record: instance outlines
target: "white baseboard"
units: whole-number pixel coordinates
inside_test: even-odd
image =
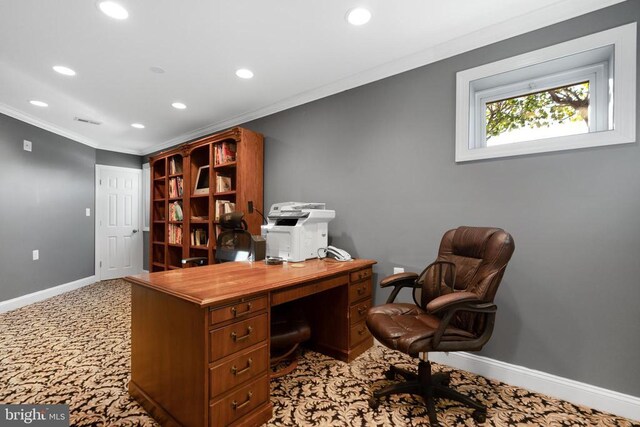
[[[580,382],[531,369],[464,352],[446,353],[429,353],[429,360],[444,364],[492,379],[498,380],[511,385],[525,388],[529,390],[565,400],[572,403],[585,406],[635,420],[640,420],[640,398],[628,395]]]
[[[94,275],[71,282],[18,297],[10,300],[0,301],[0,313],[7,312],[36,302],[41,301],[60,294],[83,287],[96,282],[96,276]]]

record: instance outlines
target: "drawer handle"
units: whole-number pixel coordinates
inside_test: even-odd
[[[362,316],[367,311],[368,307],[367,306],[363,306],[358,308],[358,314]]]
[[[359,335],[363,335],[366,331],[365,328],[361,328],[358,332]]]
[[[231,311],[233,315],[235,318],[243,316],[248,314],[251,312],[252,304],[253,303],[247,303],[247,308],[246,310],[242,312],[238,312],[236,306],[231,307]]]
[[[253,394],[250,390],[247,395],[247,398],[244,403],[238,404],[238,402],[234,400],[231,404],[232,408],[234,411],[242,408],[246,406],[250,403]]]
[[[249,371],[251,369],[252,365],[252,360],[250,357],[247,362],[247,366],[244,368],[240,370],[239,371],[235,365],[231,368],[231,370],[232,374],[236,376],[244,373]]]
[[[253,330],[253,329],[250,325],[247,329],[247,333],[246,334],[242,336],[238,336],[236,332],[235,331],[231,333],[231,337],[235,343],[236,342],[243,341],[243,340],[248,339],[251,334]]]
[[[359,287],[357,291],[358,295],[362,295],[365,291],[365,287]]]

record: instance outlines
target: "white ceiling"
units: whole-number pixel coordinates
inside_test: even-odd
[[[0,0],[0,112],[101,149],[143,154],[385,77],[489,43],[617,3],[623,0],[448,0],[314,0],[118,0],[129,12],[129,19],[117,22],[101,13],[95,0]],[[348,8],[365,5],[374,15],[368,25],[353,27],[344,20]],[[54,65],[66,65],[78,73],[72,78],[53,72]],[[252,80],[241,80],[233,73],[243,66],[256,73]],[[76,116],[102,122],[99,126],[73,121]],[[28,103],[34,99],[45,101],[50,106],[42,109]],[[189,107],[181,111],[170,107],[172,102],[181,101]],[[167,70],[161,75],[150,71],[152,65]],[[141,130],[130,127],[134,121],[147,126]]]

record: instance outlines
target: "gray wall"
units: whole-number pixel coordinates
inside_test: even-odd
[[[525,35],[479,49],[243,125],[265,134],[265,204],[290,200],[326,202],[338,215],[329,225],[332,242],[360,257],[377,259],[378,279],[392,272],[393,265],[417,272],[434,259],[443,231],[459,225],[485,225],[502,227],[513,234],[517,247],[497,297],[499,309],[495,333],[482,355],[640,397],[640,371],[636,365],[640,347],[640,261],[640,148],[636,144],[459,164],[454,163],[455,103],[455,72],[638,20],[640,9],[634,0]],[[378,289],[374,300],[382,303],[389,293]]]
[[[0,200],[4,201],[0,214],[0,302],[94,275],[95,230],[95,163],[126,167],[141,167],[141,157],[95,149],[7,116],[0,114],[0,157],[2,164],[0,171]],[[23,139],[31,140],[34,150],[30,153],[23,150]],[[32,261],[32,252],[39,249],[40,257],[38,261]],[[85,215],[85,208],[91,208],[91,217]]]
[[[96,164],[141,169],[142,167],[142,156],[97,149],[96,152]]]
[[[3,205],[0,214],[0,301],[6,300],[94,275],[94,209],[95,149],[6,116],[0,114],[0,156],[2,160],[0,194]],[[30,140],[34,146],[31,153],[23,151],[23,139]],[[40,251],[40,260],[32,261],[32,252],[35,248]],[[85,217],[85,208],[91,208],[92,217]]]

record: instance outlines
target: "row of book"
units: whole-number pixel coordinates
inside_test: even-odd
[[[171,198],[175,198],[182,197],[183,195],[183,185],[184,181],[182,177],[175,177],[169,179],[169,197]]]
[[[174,202],[170,204],[169,205],[169,220],[172,221],[183,221],[183,214],[182,207],[178,202]]]
[[[168,240],[169,244],[182,244],[182,225],[170,224],[169,223],[168,230]]]
[[[209,242],[208,243],[207,232],[205,229],[198,228],[193,230],[192,230],[190,234],[191,246],[208,246]]]
[[[232,181],[230,176],[217,175],[216,178],[216,193],[232,191]]]
[[[230,201],[222,200],[215,200],[215,221],[219,221],[220,217],[221,216],[227,213],[235,212],[235,203]]]
[[[237,147],[235,143],[229,142],[223,142],[220,144],[216,144],[214,147],[214,157],[215,165],[217,165],[236,161],[236,153]]]
[[[182,173],[182,162],[181,158],[177,157],[174,156],[169,159],[169,174],[173,175],[174,174]]]

